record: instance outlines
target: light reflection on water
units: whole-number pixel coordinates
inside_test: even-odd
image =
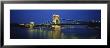
[[[87,39],[91,38],[95,39],[96,38],[100,38],[100,31],[88,28],[86,27],[88,26],[77,26],[79,25],[73,26],[61,26],[63,27],[56,25],[55,24],[53,28],[42,27],[38,27],[33,29],[27,29],[29,28],[25,29],[20,29],[22,28],[17,29],[13,29],[12,31],[15,35],[15,37],[11,37],[11,38],[15,38],[22,39],[22,38],[27,39]]]
[[[60,39],[60,38],[63,38],[61,36],[62,33],[61,33],[61,27],[57,25],[54,25],[54,27],[51,30],[48,30],[46,28],[43,28],[43,27],[37,29],[30,29],[28,30],[29,31],[29,34],[30,36],[28,37],[33,38],[33,37],[36,34],[36,35],[38,34],[40,36],[40,38],[48,38],[48,39],[51,39],[52,38],[52,39]],[[38,33],[36,34],[36,33]],[[34,34],[33,33],[34,33]]]

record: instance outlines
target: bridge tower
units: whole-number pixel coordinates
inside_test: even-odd
[[[34,22],[30,22],[29,27],[31,29],[33,29],[35,25],[35,23]]]
[[[53,19],[52,23],[53,25],[52,26],[53,30],[60,30],[60,25],[57,24],[60,24],[60,16],[55,14],[53,15]]]
[[[53,22],[52,20],[53,24],[60,24],[60,16],[55,14],[53,16]]]

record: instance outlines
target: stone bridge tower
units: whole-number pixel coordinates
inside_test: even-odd
[[[52,20],[53,24],[60,24],[60,16],[55,14],[53,16],[53,22]]]

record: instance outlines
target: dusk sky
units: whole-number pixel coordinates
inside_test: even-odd
[[[48,21],[52,21],[52,16],[53,14],[57,14],[61,16],[60,17],[61,19],[65,19],[78,20],[86,21],[95,20],[101,20],[101,10],[10,10],[10,17],[11,23],[28,23],[32,21],[36,23],[41,24]]]

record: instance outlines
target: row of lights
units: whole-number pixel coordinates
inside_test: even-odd
[[[92,20],[92,22],[99,22],[100,23],[102,21],[96,21]]]

